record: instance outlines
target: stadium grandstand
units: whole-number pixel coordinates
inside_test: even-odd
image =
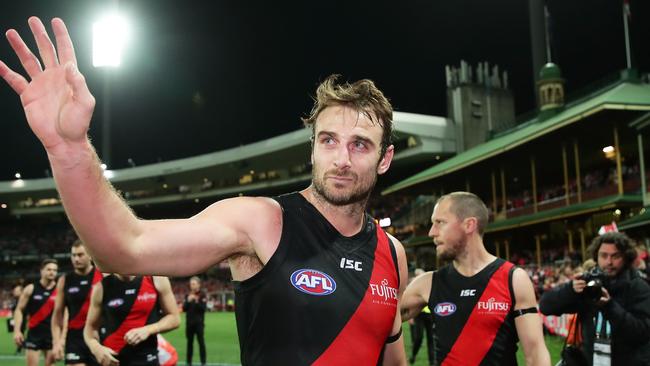
[[[194,157],[112,171],[106,170],[105,175],[140,217],[171,218],[191,216],[216,200],[241,195],[259,195],[270,196],[304,188],[311,180],[310,151],[311,129],[302,129],[252,144]],[[59,260],[62,271],[70,270],[69,249],[76,237],[65,216],[52,179],[18,179],[0,183],[0,202],[7,207],[0,210],[0,259],[3,264],[0,270],[0,282],[3,288],[2,303],[9,305],[9,291],[12,284],[18,281],[30,281],[37,277],[39,261],[50,256]],[[390,172],[378,182],[380,188],[395,183],[402,177],[416,172],[423,166],[456,154],[454,125],[448,118],[400,112],[394,112],[394,142],[398,150]],[[208,294],[214,309],[226,310],[233,295],[228,266],[223,262],[206,273]],[[371,211],[376,218],[389,218],[410,204],[406,197],[382,197],[377,194],[372,198]],[[182,301],[187,289],[186,279],[179,279],[174,286],[178,302]]]

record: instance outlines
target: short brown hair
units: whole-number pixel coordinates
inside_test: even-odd
[[[74,241],[71,246],[72,248],[76,248],[79,247],[84,246],[84,244],[82,240],[80,239],[78,239]]]
[[[437,204],[446,199],[450,199],[451,203],[449,210],[460,219],[463,220],[469,217],[475,217],[477,220],[477,225],[479,233],[482,236],[483,235],[489,219],[489,212],[483,201],[476,195],[472,193],[459,191],[460,192],[453,192],[442,196],[438,199]]]
[[[637,252],[630,239],[626,234],[618,232],[608,232],[595,238],[594,238],[587,250],[590,256],[594,261],[598,262],[598,252],[602,244],[606,243],[615,245],[617,249],[623,256],[625,263],[625,267],[628,268],[632,266],[637,257]]]
[[[314,105],[308,117],[301,119],[306,126],[312,128],[312,140],[315,136],[315,126],[317,118],[324,109],[331,106],[342,105],[349,106],[362,113],[374,123],[379,124],[383,130],[381,145],[381,157],[383,157],[386,151],[391,144],[393,128],[393,110],[389,101],[379,89],[377,88],[372,80],[366,79],[359,80],[351,84],[348,82],[339,82],[340,75],[334,74],[328,77],[318,86],[314,100]]]
[[[58,268],[58,263],[56,259],[50,258],[46,258],[48,259],[44,259],[41,263],[40,269],[42,269],[49,264],[55,264]]]

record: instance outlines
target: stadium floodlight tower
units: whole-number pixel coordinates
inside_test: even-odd
[[[111,122],[110,113],[110,76],[111,70],[120,66],[122,59],[122,53],[128,37],[128,25],[125,19],[117,13],[110,13],[93,24],[93,67],[104,69],[104,80],[102,118],[102,138],[101,159],[109,168],[111,165],[111,139],[110,126]]]

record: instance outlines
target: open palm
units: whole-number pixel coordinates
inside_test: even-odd
[[[39,18],[31,17],[28,22],[35,38],[44,67],[43,69],[38,59],[29,49],[16,31],[12,29],[7,32],[6,36],[25,70],[31,79],[30,83],[23,76],[12,70],[0,60],[0,75],[20,96],[27,120],[32,130],[48,150],[66,143],[84,141],[95,104],[94,98],[90,93],[83,77],[77,69],[73,46],[64,22],[57,18],[51,20],[56,39],[58,54]]]

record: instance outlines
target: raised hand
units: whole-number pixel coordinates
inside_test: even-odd
[[[43,66],[15,30],[11,29],[5,35],[31,81],[11,69],[0,60],[0,75],[20,97],[29,126],[49,152],[72,143],[85,141],[86,135],[95,105],[95,100],[89,91],[84,78],[78,70],[73,45],[64,22],[58,18],[54,18],[52,22],[57,48],[53,45],[41,20],[36,17],[30,17],[28,22],[37,44]]]

